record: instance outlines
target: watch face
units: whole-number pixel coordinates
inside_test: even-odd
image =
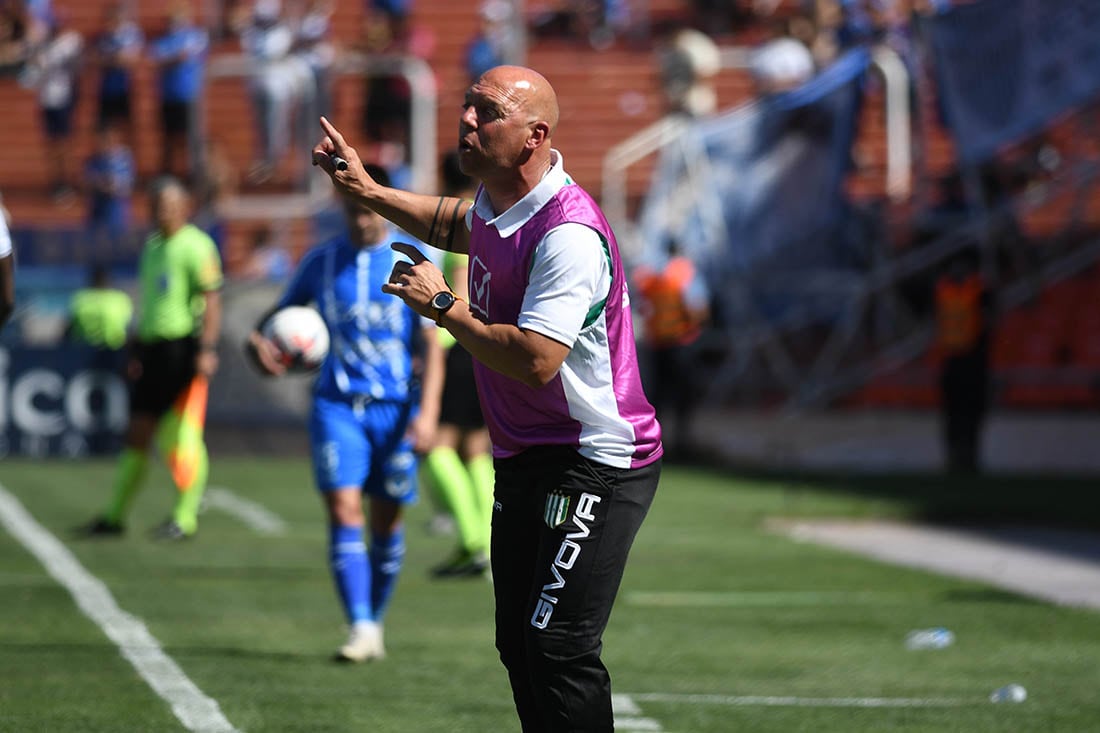
[[[431,305],[435,308],[442,310],[451,306],[455,299],[451,293],[445,292],[441,292],[432,297]]]

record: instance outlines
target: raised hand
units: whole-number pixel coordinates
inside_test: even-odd
[[[312,149],[312,164],[324,170],[330,177],[337,191],[343,195],[360,196],[372,188],[378,185],[366,172],[356,149],[348,144],[337,128],[326,118],[322,116],[319,123],[325,135]]]
[[[393,242],[390,248],[410,258],[411,262],[400,261],[395,264],[391,272],[388,283],[382,286],[383,292],[398,296],[411,308],[419,314],[434,319],[435,315],[429,301],[436,293],[450,289],[441,271],[413,245],[401,242]]]

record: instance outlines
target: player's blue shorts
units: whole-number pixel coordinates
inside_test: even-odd
[[[316,486],[323,492],[350,486],[361,487],[366,494],[406,504],[417,499],[417,458],[405,433],[415,410],[412,404],[387,401],[372,401],[368,399],[336,400],[315,396],[310,422],[311,449]]]

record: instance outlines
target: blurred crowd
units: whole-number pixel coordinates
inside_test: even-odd
[[[343,55],[412,56],[434,64],[437,40],[428,25],[414,20],[413,0],[363,0],[362,27],[341,45],[333,37],[333,0],[227,0],[202,7],[210,16],[196,19],[194,2],[176,0],[157,8],[161,18],[137,17],[133,0],[119,0],[107,6],[98,29],[84,38],[72,25],[62,0],[0,0],[0,68],[17,73],[20,83],[37,95],[52,197],[62,207],[85,203],[89,231],[96,237],[118,238],[131,228],[131,201],[143,175],[172,174],[190,183],[201,211],[211,211],[242,187],[260,188],[303,180],[308,173],[302,157],[288,154],[311,132],[317,114],[333,115],[337,102],[335,79]],[[482,0],[476,6],[477,27],[462,49],[465,75],[471,82],[492,66],[521,60],[527,46],[560,37],[601,49],[642,40],[657,51],[666,112],[696,117],[716,112],[715,78],[723,65],[720,46],[734,44],[750,48],[748,67],[758,95],[770,95],[799,86],[852,47],[873,43],[890,45],[914,73],[922,68],[914,37],[914,16],[942,11],[952,0],[692,0],[676,17],[664,16],[650,4],[633,0],[547,0],[525,4],[507,0]],[[363,74],[360,132],[365,156],[384,167],[397,187],[411,188],[410,144],[411,88],[401,74]],[[246,62],[245,86],[253,114],[250,161],[239,170],[218,132],[203,136],[201,110],[212,50],[239,54]],[[73,154],[76,114],[83,76],[94,75],[95,150],[83,161]],[[157,129],[135,125],[136,97],[156,97]],[[136,135],[155,137],[159,144],[156,163],[137,159]],[[156,90],[137,89],[146,77],[139,69],[151,69]],[[221,242],[218,218],[210,216],[210,232]]]
[[[132,0],[119,0],[106,8],[100,28],[87,39],[71,27],[64,3],[47,0],[0,0],[0,68],[17,71],[21,84],[37,93],[52,193],[59,204],[71,204],[80,190],[87,194],[90,223],[96,230],[115,230],[126,225],[126,202],[136,185],[134,103],[137,65],[147,63],[156,68],[160,150],[156,170],[189,179],[208,203],[234,188],[239,180],[259,186],[276,178],[286,153],[315,116],[334,112],[334,66],[341,51],[378,55],[408,55],[431,61],[437,43],[431,30],[413,21],[411,0],[364,0],[363,27],[354,41],[339,49],[332,37],[333,0],[224,0],[213,19],[197,22],[192,2],[178,0],[163,6],[163,25],[154,33],[136,17]],[[557,35],[577,39],[605,49],[617,39],[662,39],[662,76],[669,109],[695,116],[713,111],[716,101],[709,81],[720,68],[717,42],[738,33],[766,31],[755,40],[750,69],[762,94],[797,86],[853,45],[878,41],[894,47],[908,63],[915,66],[910,19],[916,13],[937,11],[951,0],[693,0],[688,13],[672,21],[651,15],[648,4],[624,0],[549,0],[524,6],[509,0],[483,0],[477,5],[478,28],[465,45],[463,63],[471,81],[492,66],[519,60],[526,44]],[[199,110],[212,41],[237,41],[251,69],[247,83],[253,111],[255,149],[246,172],[227,171],[221,142],[202,138]],[[386,167],[398,186],[408,185],[410,93],[406,79],[392,75],[366,75],[361,130],[370,142],[370,156]],[[74,111],[79,100],[81,74],[97,75],[95,125],[100,138],[94,158],[82,169],[73,163]]]

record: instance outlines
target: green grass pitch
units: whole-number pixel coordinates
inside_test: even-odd
[[[1100,729],[1100,616],[1091,611],[1061,608],[970,582],[884,565],[769,533],[767,520],[785,517],[1024,517],[1090,526],[1098,516],[1089,481],[984,481],[970,488],[932,478],[789,479],[667,466],[655,505],[636,543],[604,647],[616,693],[630,696],[636,707],[621,723],[669,733],[923,731],[1087,731]],[[266,536],[219,508],[204,512],[197,540],[181,544],[156,544],[144,532],[165,517],[173,499],[164,471],[152,471],[124,539],[74,540],[68,530],[89,519],[104,502],[113,473],[112,462],[2,461],[0,483],[109,590],[121,608],[144,623],[166,653],[238,730],[253,733],[437,733],[494,733],[518,730],[505,675],[493,647],[491,587],[480,581],[432,582],[426,570],[450,551],[452,539],[427,534],[428,501],[409,511],[406,567],[386,620],[387,660],[363,666],[338,666],[329,660],[344,631],[327,568],[323,516],[304,460],[215,457],[210,482],[260,504],[286,522],[285,533]],[[154,732],[187,730],[98,627],[76,607],[72,597],[12,535],[0,528],[0,732]],[[958,636],[955,645],[939,651],[910,652],[903,644],[907,630],[945,625]],[[1011,681],[1025,685],[1030,698],[1020,705],[989,704],[988,692]],[[850,698],[925,701],[913,707],[859,707],[842,704]]]

